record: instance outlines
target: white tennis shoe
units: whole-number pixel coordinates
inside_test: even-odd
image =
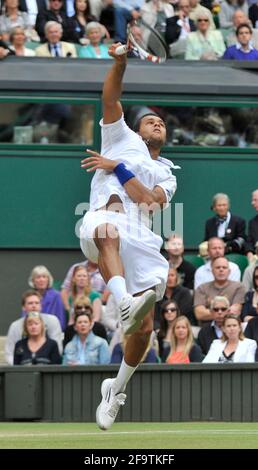
[[[96,422],[100,429],[105,430],[109,429],[114,422],[118,413],[120,406],[124,405],[126,397],[126,394],[122,393],[115,394],[112,388],[112,384],[114,383],[115,379],[105,379],[102,383],[101,390],[102,400],[96,411]]]
[[[124,334],[132,334],[140,328],[142,320],[145,316],[151,309],[154,305],[156,300],[156,293],[152,290],[148,290],[140,296],[134,297],[128,294],[123,298],[119,304],[120,315]]]

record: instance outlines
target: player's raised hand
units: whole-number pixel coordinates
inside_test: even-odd
[[[126,46],[121,44],[119,41],[118,43],[114,43],[110,46],[108,51],[109,55],[113,57],[117,61],[123,63],[125,63],[127,59],[127,57],[126,52],[125,52],[121,54],[121,48],[127,50]],[[120,52],[118,55],[116,52],[117,48]]]
[[[81,161],[81,168],[85,168],[87,172],[92,172],[98,169],[102,169],[111,173],[114,169],[119,163],[119,161],[115,160],[111,160],[104,157],[102,155],[95,151],[87,149],[86,152],[91,155]]]

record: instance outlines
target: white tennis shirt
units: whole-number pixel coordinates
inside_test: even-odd
[[[119,120],[114,123],[108,124],[103,124],[103,120],[100,121],[102,132],[102,146],[101,153],[103,156],[112,160],[118,160],[126,165],[127,169],[132,171],[140,182],[149,189],[153,190],[156,185],[162,187],[166,195],[168,205],[174,194],[177,186],[176,177],[172,174],[171,169],[181,168],[174,165],[170,160],[160,157],[155,160],[151,158],[148,148],[140,136],[129,128],[125,122],[123,115]],[[93,211],[105,206],[112,194],[118,195],[122,202],[126,213],[132,210],[132,201],[119,181],[114,173],[110,173],[103,170],[97,170],[91,182],[90,210]]]

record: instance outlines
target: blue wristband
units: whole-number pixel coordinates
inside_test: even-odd
[[[120,163],[115,167],[113,171],[117,177],[121,185],[123,185],[129,180],[135,176],[129,169],[128,171],[124,163]]]

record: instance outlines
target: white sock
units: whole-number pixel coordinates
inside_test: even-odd
[[[114,276],[108,281],[107,286],[108,290],[110,290],[114,297],[117,304],[119,304],[121,300],[127,293],[125,278],[117,275],[118,276]]]
[[[119,393],[124,392],[127,384],[133,374],[137,368],[139,366],[133,367],[127,365],[123,359],[119,369],[118,374],[113,385],[112,386],[113,389],[115,394]]]

